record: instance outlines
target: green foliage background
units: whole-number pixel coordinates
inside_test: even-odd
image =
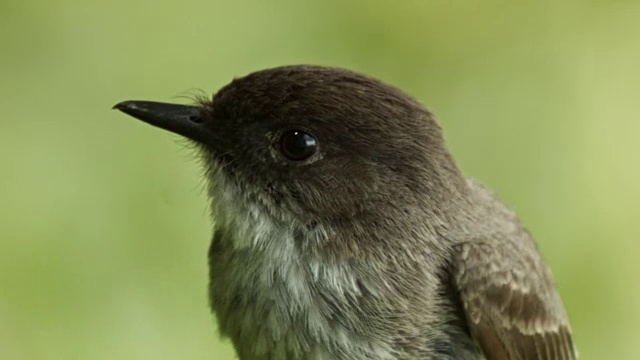
[[[218,338],[206,305],[206,251],[211,230],[200,170],[189,149],[177,137],[110,110],[114,103],[128,99],[189,101],[175,97],[201,89],[210,94],[236,76],[276,65],[306,63],[343,66],[374,75],[415,95],[438,115],[453,153],[466,173],[484,181],[514,208],[535,235],[557,278],[583,359],[637,359],[640,334],[640,219],[639,114],[640,94],[640,1],[515,1],[493,0],[451,1],[439,0],[385,1],[197,1],[163,2],[147,0],[78,1],[64,0],[0,0],[0,359],[231,359],[231,346]]]

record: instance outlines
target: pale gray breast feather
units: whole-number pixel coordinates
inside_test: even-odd
[[[395,359],[388,344],[375,344],[366,339],[354,339],[348,330],[334,325],[323,312],[327,307],[322,298],[313,292],[319,282],[324,290],[330,291],[337,299],[361,295],[354,272],[347,263],[327,264],[320,260],[306,257],[303,264],[294,235],[297,224],[294,218],[284,226],[265,213],[263,207],[254,203],[224,176],[219,176],[219,181],[212,182],[209,189],[212,199],[212,212],[217,230],[223,228],[232,253],[215,258],[222,260],[226,259],[234,264],[242,263],[242,267],[220,266],[215,268],[225,274],[212,274],[211,282],[215,292],[212,296],[232,299],[237,296],[244,296],[240,289],[255,289],[253,303],[242,309],[233,309],[235,320],[229,323],[240,329],[220,329],[228,334],[241,333],[248,341],[243,341],[243,347],[254,354],[269,354],[270,358],[291,358],[291,354],[305,354],[301,359]],[[305,229],[305,240],[321,244],[331,234],[321,223],[311,229]],[[256,193],[252,199],[265,194]],[[263,323],[256,324],[257,319],[263,319]]]

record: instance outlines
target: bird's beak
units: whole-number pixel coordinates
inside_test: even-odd
[[[201,112],[202,108],[198,106],[193,106],[145,101],[125,101],[117,104],[113,107],[127,114],[154,126],[167,130],[204,144],[211,141],[211,134],[209,129],[205,126]]]

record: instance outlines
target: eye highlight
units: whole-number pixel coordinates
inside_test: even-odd
[[[312,134],[303,130],[295,129],[290,129],[282,133],[279,140],[279,147],[281,152],[287,159],[295,161],[301,161],[307,159],[317,152],[318,144],[317,138]]]

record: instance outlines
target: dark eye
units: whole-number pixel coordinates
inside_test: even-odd
[[[305,131],[301,130],[292,129],[284,132],[280,138],[280,149],[283,155],[290,160],[299,161],[307,159],[317,152],[318,142],[315,136]]]

